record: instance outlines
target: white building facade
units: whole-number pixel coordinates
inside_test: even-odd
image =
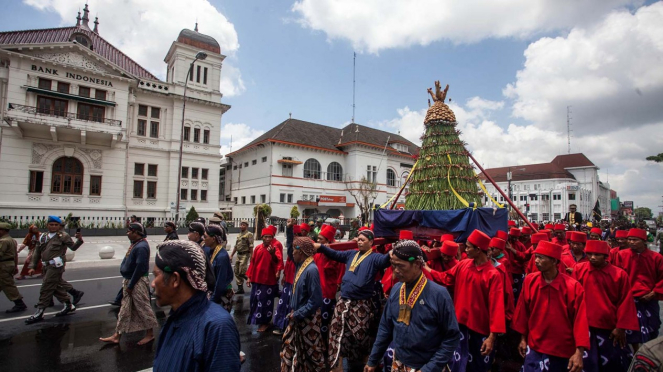
[[[0,171],[3,175],[0,197],[0,216],[10,219],[35,220],[50,214],[79,217],[83,225],[119,224],[128,215],[135,215],[158,223],[173,216],[177,193],[177,173],[182,172],[182,204],[204,213],[218,210],[219,145],[221,116],[230,107],[222,104],[219,86],[223,56],[215,39],[194,31],[183,29],[166,54],[167,79],[161,81],[102,38],[95,27],[90,30],[87,5],[83,16],[74,27],[0,33]],[[182,168],[178,169],[184,86],[191,62],[198,51],[206,52],[207,58],[195,64],[188,82]]]
[[[326,213],[333,217],[357,217],[362,212],[353,194],[358,194],[362,178],[376,183],[376,189],[369,197],[371,205],[382,205],[398,192],[414,164],[413,155],[420,151],[417,146],[398,135],[355,124],[351,124],[341,129],[293,119],[288,119],[246,146],[226,156],[225,175],[222,183],[226,189],[223,193],[232,204],[232,218],[248,218],[253,216],[253,210],[256,204],[265,203],[271,206],[273,216],[289,218],[292,208],[296,205],[302,217],[308,217],[317,213]],[[405,199],[405,191],[396,201],[396,206],[403,206]],[[360,194],[359,203],[364,199]]]

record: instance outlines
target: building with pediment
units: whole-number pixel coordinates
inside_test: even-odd
[[[219,145],[221,117],[231,107],[221,103],[222,94],[219,89],[223,57],[218,43],[211,37],[194,30],[183,29],[165,54],[166,80],[161,80],[108,42],[100,35],[97,18],[91,28],[87,4],[82,17],[79,11],[76,26],[58,28],[0,32],[0,184],[0,216],[30,220],[52,215],[80,217],[84,225],[119,223],[129,214],[160,222],[172,218],[177,194],[178,171],[182,173],[181,192],[182,205],[188,208],[194,206],[199,213],[211,213],[219,208]],[[196,62],[189,75],[183,132],[181,128],[185,80],[191,63],[199,51],[206,53],[208,58]],[[182,168],[178,169],[180,141],[184,137]]]

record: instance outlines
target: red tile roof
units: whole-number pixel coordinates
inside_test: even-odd
[[[555,179],[560,178],[565,179],[576,179],[571,173],[560,167],[552,163],[543,163],[539,164],[520,165],[516,166],[486,169],[486,173],[492,177],[495,182],[507,182],[507,173],[510,169],[512,173],[512,181],[525,181],[545,179]],[[478,175],[483,179],[481,180],[486,180],[486,176],[482,173]]]
[[[584,154],[580,153],[574,153],[576,154],[559,155],[555,157],[551,163],[555,164],[562,168],[590,167],[596,167],[596,165],[589,160]]]
[[[69,27],[16,31],[0,32],[0,47],[8,45],[23,44],[43,44],[69,42],[73,33],[81,33],[89,37],[92,42],[92,51],[105,58],[136,77],[145,79],[160,80],[96,33],[82,27],[73,26]]]

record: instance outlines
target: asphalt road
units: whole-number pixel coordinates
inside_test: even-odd
[[[68,269],[64,277],[77,289],[86,292],[78,306],[76,313],[62,318],[56,318],[53,314],[62,308],[56,300],[56,306],[48,309],[45,321],[30,326],[23,323],[34,311],[33,305],[37,303],[41,279],[29,279],[18,282],[19,290],[30,308],[26,312],[6,315],[4,311],[14,305],[4,295],[0,296],[0,369],[4,372],[25,371],[139,371],[151,367],[156,347],[154,342],[145,346],[137,346],[136,342],[142,338],[143,332],[125,335],[119,346],[106,345],[97,339],[114,334],[118,309],[106,303],[115,297],[121,285],[121,279],[118,268],[106,268]],[[232,312],[239,329],[242,348],[247,358],[241,371],[280,371],[280,337],[268,332],[263,334],[256,332],[257,327],[246,325],[249,306],[249,296],[236,296],[237,302]],[[158,308],[154,307],[160,327],[154,331],[156,338],[170,308]]]

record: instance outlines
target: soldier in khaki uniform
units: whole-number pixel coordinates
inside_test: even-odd
[[[0,225],[0,291],[4,292],[8,299],[16,304],[12,309],[6,310],[6,313],[24,312],[27,308],[26,304],[23,302],[22,297],[17,288],[14,281],[14,275],[18,273],[18,267],[17,244],[15,240],[9,236],[9,231],[11,228],[10,224],[3,222]]]
[[[243,285],[245,280],[249,280],[246,274],[253,250],[254,246],[254,237],[252,233],[247,230],[248,226],[248,221],[241,221],[240,226],[240,232],[237,238],[235,246],[230,256],[230,260],[232,261],[234,255],[237,251],[237,259],[234,266],[234,272],[236,279],[238,289],[236,294],[244,294],[244,290]]]
[[[63,310],[56,314],[56,316],[63,316],[75,311],[75,306],[70,300],[67,290],[73,290],[70,284],[65,281],[62,277],[64,272],[66,259],[65,256],[67,249],[77,250],[84,242],[80,233],[76,233],[77,240],[75,243],[67,233],[62,230],[62,220],[56,216],[49,216],[47,226],[48,232],[41,235],[33,257],[32,261],[29,265],[30,269],[29,274],[32,274],[40,259],[43,264],[43,282],[40,291],[39,303],[37,305],[37,312],[29,318],[25,320],[26,324],[32,324],[43,320],[44,311],[51,301],[54,295],[64,306]],[[78,302],[82,296],[83,292],[75,291],[79,296],[74,298],[74,302]]]

